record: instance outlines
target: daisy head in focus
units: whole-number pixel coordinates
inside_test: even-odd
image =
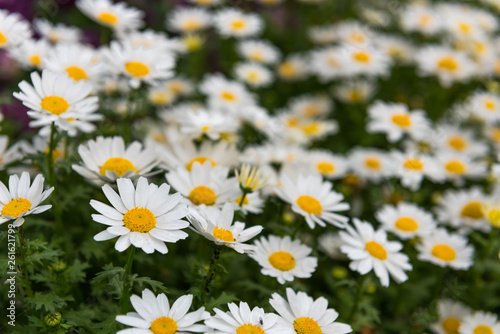
[[[30,127],[40,127],[47,126],[53,123],[64,131],[68,131],[72,128],[70,123],[76,120],[85,119],[95,120],[99,119],[103,116],[93,113],[98,109],[98,97],[94,96],[89,96],[93,88],[91,85],[85,82],[76,82],[65,73],[55,73],[44,69],[41,77],[38,72],[31,72],[32,85],[23,80],[19,85],[21,92],[13,92],[14,97],[21,101],[25,106],[29,108],[28,115],[33,119],[30,123]],[[85,133],[91,131],[95,128],[91,123],[86,122],[86,126],[82,126],[78,129]]]
[[[21,177],[14,174],[9,177],[9,189],[0,181],[0,224],[4,223],[10,220],[14,219],[13,226],[18,227],[24,223],[24,217],[31,214],[38,214],[50,209],[52,205],[38,205],[48,198],[54,189],[52,186],[49,190],[44,190],[44,178],[42,174],[38,174],[34,179],[32,184],[30,184],[30,174],[27,172],[22,172]]]
[[[369,120],[367,124],[367,131],[375,133],[385,133],[390,142],[395,142],[399,140],[406,134],[415,140],[421,140],[426,139],[429,135],[431,130],[430,123],[425,114],[422,110],[409,111],[407,105],[400,103],[387,103],[380,101],[378,101],[371,105],[368,109]]]
[[[500,334],[500,323],[497,315],[492,313],[481,311],[477,311],[472,314],[470,314],[463,318],[459,330],[459,334]]]
[[[421,239],[421,243],[416,246],[419,253],[418,259],[425,262],[430,262],[441,267],[449,267],[456,270],[466,270],[472,266],[474,250],[473,246],[468,245],[466,238],[460,235],[451,233],[442,228],[438,228],[430,235]]]
[[[79,10],[93,20],[102,25],[110,28],[116,31],[131,31],[136,30],[144,25],[143,19],[144,13],[136,8],[128,7],[125,2],[114,3],[109,0],[79,0],[75,2]]]
[[[193,295],[184,295],[179,297],[171,306],[166,295],[162,293],[156,296],[148,288],[142,291],[142,298],[136,295],[131,296],[130,301],[136,312],[130,312],[125,315],[117,315],[116,321],[125,325],[133,327],[118,331],[117,334],[134,333],[146,333],[173,334],[177,332],[182,333],[205,333],[208,328],[199,322],[210,318],[210,314],[202,307],[195,311],[189,312],[193,299]]]
[[[128,178],[135,178],[139,176],[146,176],[157,163],[155,152],[149,148],[143,148],[142,144],[136,141],[133,142],[126,147],[123,138],[118,136],[112,137],[105,137],[99,136],[94,140],[90,140],[78,147],[78,151],[83,163],[79,165],[73,164],[72,168],[90,182],[97,185],[101,185],[105,183],[114,183],[119,177]]]
[[[259,234],[264,228],[259,225],[245,228],[245,223],[237,221],[233,222],[234,214],[234,204],[230,203],[226,203],[221,209],[210,209],[204,206],[199,207],[198,209],[190,208],[189,213],[187,217],[191,224],[193,230],[207,239],[213,242],[217,245],[226,246],[233,249],[239,253],[251,253],[255,250],[255,245],[249,245],[244,243]]]
[[[251,13],[247,13],[235,8],[226,8],[217,12],[213,18],[215,27],[220,35],[226,38],[230,37],[241,38],[253,37],[259,34],[263,28],[263,21],[259,15]]]
[[[470,308],[459,302],[454,301],[450,300],[440,300],[437,304],[437,310],[439,318],[438,321],[430,325],[430,328],[437,334],[458,334],[460,326],[465,318],[472,314],[472,310]]]
[[[339,315],[334,309],[328,307],[328,302],[326,298],[320,297],[315,300],[303,292],[296,292],[290,288],[286,288],[286,299],[277,293],[273,293],[269,303],[282,318],[279,323],[283,328],[281,332],[283,334],[344,334],[352,332],[351,326],[343,323],[335,322]]]
[[[281,333],[277,315],[273,313],[266,313],[261,307],[254,307],[252,310],[246,302],[240,302],[238,307],[235,303],[228,303],[229,312],[225,312],[217,308],[214,308],[215,315],[204,322],[211,330],[206,333],[229,334],[235,333],[246,334],[279,334]]]
[[[451,152],[441,152],[437,155],[437,159],[441,166],[445,174],[445,178],[459,185],[464,183],[464,179],[482,179],[487,172],[487,166],[485,162],[465,155]]]
[[[301,173],[295,181],[290,178],[287,174],[283,174],[280,178],[281,185],[276,187],[275,191],[280,198],[291,205],[293,211],[305,217],[308,226],[312,229],[317,225],[325,227],[326,223],[334,225],[343,229],[348,220],[346,216],[337,214],[336,212],[349,210],[350,207],[348,203],[342,201],[345,196],[332,190],[332,183],[327,181],[323,181],[321,176],[317,175],[312,175],[305,177]]]
[[[401,283],[407,280],[409,276],[404,272],[411,270],[412,266],[409,262],[409,257],[405,254],[400,252],[404,245],[396,241],[388,241],[386,232],[382,229],[375,231],[373,227],[370,223],[353,218],[354,228],[348,225],[345,231],[338,232],[345,244],[340,248],[352,261],[349,266],[351,270],[358,271],[361,275],[365,275],[374,269],[375,274],[380,280],[381,284],[385,287],[389,286],[389,275],[398,283]]]
[[[109,185],[105,185],[101,188],[112,206],[91,199],[90,204],[99,214],[92,214],[92,220],[110,227],[94,236],[95,241],[104,241],[119,237],[115,245],[117,251],[122,252],[132,245],[149,254],[156,250],[163,254],[168,252],[165,242],[173,243],[185,238],[189,235],[180,229],[188,227],[189,223],[183,219],[187,213],[187,207],[181,203],[182,197],[179,193],[169,194],[170,186],[165,183],[159,187],[154,184],[149,184],[146,178],[140,177],[135,188],[130,179],[122,178],[117,180],[118,194]]]
[[[389,205],[385,205],[375,213],[375,216],[385,230],[395,233],[400,239],[409,239],[419,236],[423,238],[431,234],[436,227],[436,223],[432,215],[416,205],[412,203],[400,202],[397,206]]]
[[[309,256],[312,251],[312,249],[304,245],[298,240],[291,240],[290,236],[281,237],[270,235],[268,238],[262,237],[255,242],[255,252],[249,256],[257,261],[262,268],[261,273],[268,276],[275,277],[281,285],[288,281],[293,281],[295,277],[302,278],[307,278],[311,277],[317,266],[318,261],[316,257]]]

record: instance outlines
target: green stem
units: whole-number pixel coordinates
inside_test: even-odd
[[[482,259],[480,260],[483,266],[490,255],[493,249],[493,247],[497,238],[498,234],[498,228],[494,227],[490,234],[488,242],[486,246],[486,249]]]
[[[206,276],[204,278],[203,285],[204,297],[208,296],[210,289],[209,290],[210,285],[213,280],[215,273],[215,265],[219,259],[220,253],[220,248],[218,245],[214,245],[213,249],[213,253]]]
[[[54,185],[54,166],[53,155],[56,144],[55,138],[56,132],[55,124],[53,121],[51,124],[51,128],[49,140],[49,144],[47,156],[47,174],[48,182],[50,185]]]
[[[358,282],[357,289],[354,301],[354,303],[347,319],[347,323],[350,324],[352,323],[354,316],[356,313],[358,309],[361,298],[363,294],[364,286],[368,276],[368,274],[364,274]]]
[[[28,276],[28,272],[25,266],[26,260],[26,246],[24,240],[25,240],[24,235],[24,231],[22,226],[20,226],[18,231],[17,236],[19,247],[19,252],[20,256],[19,263],[19,269],[22,279],[24,289],[28,298],[33,298],[33,291],[31,287],[31,283]]]
[[[245,199],[248,193],[249,192],[243,191],[243,194],[240,201],[238,205],[239,205],[240,209],[242,207]]]
[[[125,271],[123,281],[122,296],[121,294],[120,302],[121,308],[120,313],[122,314],[126,313],[126,312],[129,307],[130,291],[131,291],[130,280],[132,265],[136,249],[134,246],[131,246],[128,255],[127,261],[125,267]]]

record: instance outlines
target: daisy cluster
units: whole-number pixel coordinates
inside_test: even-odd
[[[73,308],[59,325],[76,332],[133,333],[342,334],[352,332],[432,332],[440,334],[500,334],[500,325],[494,312],[499,308],[498,263],[500,216],[500,77],[500,2],[404,1],[389,9],[379,2],[312,0],[255,0],[236,3],[223,0],[196,0],[145,4],[141,9],[108,0],[77,0],[70,9],[73,25],[36,18],[29,22],[20,15],[0,8],[0,51],[12,64],[13,100],[23,105],[15,115],[1,116],[0,174],[9,184],[0,183],[0,225],[10,221],[19,232],[21,262],[26,259],[23,231],[34,219],[32,239],[53,240],[54,255],[19,266],[28,313],[25,326],[49,326],[37,302],[50,314]],[[69,262],[86,261],[74,295],[54,283],[73,275],[34,267],[63,254]],[[177,299],[171,306],[166,294],[152,292],[159,286],[140,273],[158,279]],[[111,301],[104,301],[97,291],[108,275]],[[126,263],[124,271],[97,273],[111,262]],[[473,293],[448,288],[453,278]],[[100,42],[90,43],[88,27],[100,34]],[[423,307],[427,322],[412,320]],[[59,299],[43,299],[48,290]],[[26,215],[42,214],[25,223]],[[21,125],[19,114],[28,115]]]

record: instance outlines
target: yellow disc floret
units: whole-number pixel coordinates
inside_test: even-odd
[[[47,96],[42,99],[41,104],[41,108],[48,111],[49,112],[56,115],[59,115],[65,112],[69,107],[69,105],[67,101],[63,98],[59,96]]]
[[[109,159],[104,163],[100,169],[100,174],[104,176],[106,176],[106,171],[108,171],[115,172],[119,177],[123,176],[126,172],[131,171],[135,172],[133,174],[137,173],[137,170],[133,164],[128,160],[124,158],[118,157],[114,157]]]
[[[255,325],[249,324],[245,324],[236,328],[236,334],[265,334],[265,331],[261,328]]]
[[[335,171],[335,168],[334,164],[331,163],[326,161],[321,161],[323,162],[319,162],[316,166],[319,172],[323,174],[327,174],[331,173]]]
[[[186,165],[186,169],[189,171],[191,171],[193,164],[196,162],[200,163],[202,166],[206,161],[210,161],[212,167],[216,167],[216,163],[211,159],[207,157],[201,156],[193,159]]]
[[[384,260],[387,259],[387,252],[383,246],[379,243],[375,241],[370,241],[365,244],[365,248],[370,254],[372,256],[380,260]]]
[[[136,207],[136,208],[128,210],[124,215],[123,221],[125,227],[127,227],[130,231],[134,232],[147,233],[151,230],[156,227],[156,219],[153,213],[149,209]]]
[[[135,61],[130,61],[125,64],[125,68],[126,70],[131,76],[136,77],[143,77],[149,74],[150,70],[148,66],[145,64],[141,62]]]
[[[88,78],[86,72],[81,67],[75,66],[69,66],[71,67],[67,67],[65,70],[71,78],[73,78],[75,81],[84,80]]]
[[[474,334],[492,334],[494,333],[490,326],[484,325],[480,325],[476,327],[475,326],[473,333]]]
[[[303,195],[299,197],[298,197],[296,201],[297,204],[301,209],[310,214],[320,214],[322,211],[322,206],[320,202],[316,199],[315,198],[308,195]]]
[[[169,317],[164,316],[159,318],[158,318],[152,322],[150,330],[155,334],[172,334],[176,333],[178,326],[176,321]]]
[[[295,320],[293,324],[294,329],[297,334],[322,334],[322,330],[318,323],[313,319],[309,317],[302,317],[295,319]]]
[[[417,230],[419,226],[416,220],[410,217],[400,217],[395,223],[396,228],[403,231],[412,232]]]
[[[2,216],[8,217],[17,218],[23,213],[30,210],[31,208],[31,202],[28,200],[24,198],[16,198],[11,200],[6,204],[4,205],[1,212]]]
[[[293,256],[289,252],[283,251],[277,251],[272,254],[268,259],[271,265],[277,269],[283,271],[288,271],[292,269],[296,266],[296,262]]]
[[[422,170],[424,167],[423,163],[418,159],[413,158],[405,161],[404,165],[403,163],[404,168],[412,170]]]
[[[458,319],[451,317],[446,319],[445,319],[442,324],[443,329],[444,329],[447,334],[458,334],[459,332],[460,322]]]
[[[111,26],[115,26],[118,22],[118,20],[117,16],[110,12],[102,12],[97,16],[97,20],[103,24]]]
[[[411,119],[409,115],[405,114],[396,114],[391,117],[393,123],[401,127],[405,127],[404,128],[412,126],[411,125]]]
[[[460,174],[465,174],[466,170],[466,168],[465,164],[460,161],[456,160],[452,160],[445,164],[445,169],[449,172],[453,174],[462,175]]]
[[[477,201],[471,201],[464,206],[461,211],[461,216],[465,218],[478,219],[480,219],[484,217],[483,210],[483,206],[481,202]]]
[[[450,71],[454,71],[457,70],[458,66],[458,64],[454,58],[450,57],[444,57],[438,61],[438,66],[442,69]]]
[[[434,256],[441,260],[449,262],[449,261],[453,261],[456,257],[456,253],[454,249],[449,246],[445,244],[438,244],[433,247],[431,252],[433,256]]]
[[[223,241],[230,242],[234,242],[235,240],[233,235],[231,231],[216,226],[213,231],[212,234],[216,239]]]
[[[189,196],[188,196],[191,202],[196,205],[213,205],[216,201],[217,197],[215,193],[211,188],[204,186],[197,186],[190,192]]]

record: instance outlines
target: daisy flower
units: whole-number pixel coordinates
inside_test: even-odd
[[[184,33],[192,33],[201,30],[206,29],[211,23],[211,14],[206,10],[202,8],[193,7],[189,7],[183,8],[181,7],[176,9],[171,13],[169,15],[167,21],[167,25],[172,31]]]
[[[427,35],[434,35],[442,29],[442,22],[437,11],[426,3],[413,2],[400,12],[400,23],[402,26],[403,30],[411,32],[418,32]]]
[[[338,46],[330,46],[321,49],[312,51],[310,55],[310,61],[307,65],[312,73],[316,75],[321,82],[328,82],[345,75],[347,70],[346,68],[348,60],[347,56],[344,53],[344,49]]]
[[[441,152],[437,157],[438,161],[442,167],[445,173],[445,177],[450,180],[454,181],[458,183],[462,183],[464,178],[468,178],[479,179],[484,178],[487,171],[487,165],[481,161],[477,161],[473,160],[473,158],[466,156],[450,152]]]
[[[5,135],[0,135],[0,170],[4,170],[8,165],[14,162],[19,160],[23,157],[20,151],[21,146],[16,144],[12,145],[13,146],[8,147],[9,140],[9,136]]]
[[[268,334],[280,334],[281,332],[279,326],[277,326],[278,316],[272,313],[265,313],[263,308],[255,307],[250,310],[249,304],[240,301],[239,306],[234,303],[228,303],[229,312],[225,312],[217,308],[214,308],[215,316],[205,320],[205,324],[212,330],[206,332],[221,334],[245,333]]]
[[[439,318],[437,322],[430,325],[430,328],[437,334],[458,334],[460,326],[465,318],[472,314],[471,309],[461,303],[449,300],[440,300],[437,304],[437,310]]]
[[[258,214],[262,213],[265,203],[264,199],[260,196],[259,192],[253,192],[245,195],[244,199],[242,194],[237,198],[233,201],[236,205],[240,206],[241,211],[245,214],[249,212],[254,214]],[[243,203],[242,201],[243,198]],[[241,202],[241,207],[240,205]]]
[[[235,113],[240,110],[244,106],[255,105],[255,99],[249,92],[244,85],[239,82],[227,79],[220,74],[214,75],[207,75],[199,85],[199,90],[204,94],[208,96],[208,103],[211,108]]]
[[[379,37],[375,36],[375,32],[368,25],[352,20],[347,20],[339,22],[335,25],[336,35],[338,41],[344,44],[361,48],[366,47],[374,39]]]
[[[395,142],[401,139],[404,134],[408,134],[412,139],[419,140],[427,138],[430,134],[430,123],[423,110],[415,110],[410,112],[405,104],[399,103],[387,103],[380,101],[376,101],[373,105],[369,106],[367,111],[369,116],[369,119],[366,126],[368,132],[375,133],[379,132],[387,134],[387,137],[390,142]]]
[[[267,180],[263,175],[261,168],[256,166],[252,166],[249,164],[243,164],[239,170],[234,170],[239,183],[241,189],[245,191],[255,191],[260,189],[266,186]]]
[[[308,37],[311,42],[317,45],[327,45],[332,44],[336,42],[338,38],[337,31],[337,27],[331,23],[327,25],[317,26],[311,26],[308,30]]]
[[[20,14],[16,13],[11,13],[8,11],[0,8],[0,49],[10,49],[14,47],[19,45],[25,41],[30,39],[32,34],[28,22],[24,20]]]
[[[249,63],[236,63],[234,69],[236,78],[241,81],[245,82],[247,84],[251,87],[255,88],[259,88],[268,86],[272,83],[273,79],[273,74],[269,69],[262,65],[248,62]]]
[[[255,242],[255,253],[249,255],[262,266],[261,273],[268,276],[275,277],[281,285],[288,281],[293,281],[295,277],[302,278],[309,278],[316,269],[317,265],[317,258],[310,256],[312,249],[304,245],[298,240],[291,240],[290,236],[281,237],[270,235],[268,238],[262,237]]]
[[[477,311],[463,318],[458,332],[461,334],[500,334],[500,322],[498,322],[497,315],[495,314],[481,311]]]
[[[444,173],[436,158],[424,154],[416,153],[412,151],[406,152],[393,151],[390,155],[391,159],[393,162],[393,171],[395,176],[399,177],[402,185],[414,191],[419,189],[424,176],[430,179],[434,182],[444,182]]]
[[[154,184],[149,184],[146,178],[140,176],[135,189],[131,179],[121,178],[117,180],[118,194],[107,184],[101,188],[112,206],[91,199],[90,204],[99,214],[92,214],[92,220],[110,227],[94,236],[95,241],[104,241],[119,237],[115,245],[117,251],[122,252],[132,245],[141,249],[146,253],[151,254],[156,250],[163,254],[168,252],[165,242],[173,243],[186,238],[188,234],[180,230],[189,226],[188,222],[180,219],[185,217],[187,213],[186,207],[181,204],[182,196],[178,193],[169,195],[170,187],[166,182],[159,187]]]
[[[111,71],[117,74],[121,74],[128,78],[131,87],[138,88],[142,82],[146,82],[152,84],[159,80],[167,79],[173,76],[173,70],[175,63],[174,58],[172,54],[163,50],[154,48],[149,49],[141,46],[135,47],[129,43],[121,43],[113,41],[110,46],[105,52],[104,55],[108,62]]]
[[[467,244],[467,239],[457,234],[452,234],[444,229],[440,228],[434,231],[431,235],[421,239],[421,243],[416,246],[419,253],[417,257],[420,261],[430,262],[441,267],[450,267],[457,270],[466,270],[472,266],[474,249],[472,246]]]
[[[334,212],[350,210],[349,204],[341,201],[344,199],[343,195],[332,190],[332,183],[322,180],[321,176],[315,175],[311,175],[306,177],[299,175],[295,183],[288,175],[284,174],[280,177],[281,187],[276,187],[275,190],[278,196],[283,200],[291,204],[293,211],[305,217],[306,222],[312,230],[316,224],[322,227],[326,226],[325,222],[344,229],[348,219],[347,217],[340,215]]]
[[[468,108],[472,115],[487,123],[496,122],[500,120],[500,97],[496,94],[489,92],[477,92],[468,98]]]
[[[215,27],[220,35],[227,38],[228,37],[243,38],[255,36],[260,33],[263,28],[263,24],[262,20],[258,15],[245,13],[239,9],[231,8],[226,8],[217,12],[213,18]]]
[[[460,128],[456,126],[445,124],[437,126],[433,136],[434,142],[438,151],[448,151],[459,154],[463,154],[472,157],[481,157],[487,154],[488,150],[488,146],[486,143],[476,140],[472,131]]]
[[[363,148],[355,148],[350,152],[349,159],[349,165],[354,173],[365,179],[375,182],[379,182],[386,178],[392,174],[392,165],[386,152],[377,149]]]
[[[356,80],[343,81],[341,85],[336,86],[331,90],[336,98],[345,103],[360,103],[365,102],[373,97],[376,91],[376,86],[374,82],[370,80],[364,79],[354,79]]]
[[[255,246],[244,243],[259,234],[264,228],[259,225],[245,228],[245,223],[237,221],[233,222],[235,205],[232,203],[227,203],[220,209],[209,209],[203,205],[197,211],[194,207],[189,209],[189,213],[187,217],[192,226],[191,228],[197,233],[218,245],[223,245],[233,249],[239,253],[253,253]]]
[[[206,161],[202,164],[196,161],[192,165],[189,171],[185,167],[180,167],[167,173],[166,176],[167,181],[188,200],[189,204],[196,206],[202,205],[209,206],[214,205],[220,207],[227,202],[232,202],[239,196],[239,189],[236,177],[228,178],[229,169],[222,166],[217,166],[213,167],[211,161]]]
[[[133,31],[143,26],[143,19],[144,13],[136,8],[129,7],[123,2],[114,3],[109,0],[79,0],[75,2],[79,10],[93,20],[100,24],[108,27],[116,31]]]
[[[383,228],[388,231],[393,232],[402,239],[408,239],[416,237],[416,236],[425,237],[431,234],[436,227],[436,223],[432,215],[416,205],[411,203],[401,202],[397,206],[389,205],[385,205],[379,210],[375,214],[376,219],[381,223]]]
[[[291,82],[301,80],[307,78],[310,73],[308,58],[300,54],[291,54],[286,57],[282,62],[277,65],[276,70],[277,74],[282,80]]]
[[[44,59],[50,49],[50,45],[47,41],[43,39],[37,40],[27,39],[21,44],[17,47],[9,51],[11,55],[27,69],[36,68],[40,69],[44,68],[45,61]]]
[[[52,207],[52,205],[38,205],[48,198],[54,189],[54,186],[47,190],[43,190],[44,186],[44,178],[42,174],[38,174],[30,186],[30,174],[27,172],[22,172],[21,177],[14,174],[9,177],[9,189],[0,181],[0,224],[4,223],[10,220],[14,219],[13,226],[18,227],[24,223],[24,217],[31,214],[38,214],[46,211]]]
[[[177,120],[179,124],[179,130],[186,138],[195,139],[205,136],[212,140],[218,140],[225,135],[235,133],[239,127],[238,121],[232,116],[219,111],[202,109],[198,110],[191,108],[186,108],[183,112],[182,116]]]
[[[273,293],[269,303],[282,318],[279,322],[280,326],[284,327],[281,332],[283,334],[304,334],[306,333],[317,334],[321,333],[326,334],[343,334],[352,332],[351,326],[343,323],[335,322],[339,315],[334,309],[328,308],[328,301],[323,296],[315,300],[303,292],[296,292],[290,288],[286,289],[287,300],[277,293]]]
[[[168,299],[163,293],[155,297],[152,291],[145,289],[142,293],[142,298],[136,295],[131,296],[130,301],[136,312],[130,312],[125,315],[117,315],[116,321],[131,327],[131,328],[118,331],[117,334],[133,333],[150,334],[160,333],[164,334],[183,333],[189,332],[194,333],[203,333],[207,331],[208,327],[197,323],[203,320],[210,318],[210,314],[202,307],[193,312],[188,312],[191,307],[193,299],[193,295],[184,295],[180,297],[170,306]]]
[[[291,113],[291,114],[295,115],[300,118],[309,119],[320,118],[324,118],[333,112],[334,106],[331,99],[326,95],[313,95],[305,94],[295,97],[289,101],[287,106]]]
[[[119,177],[128,178],[135,178],[142,175],[147,177],[147,174],[157,163],[154,150],[147,148],[144,150],[141,143],[135,141],[126,147],[123,138],[118,136],[105,138],[99,135],[95,140],[91,140],[78,146],[78,151],[83,163],[82,165],[73,165],[72,168],[78,173],[96,185],[101,185],[105,183],[114,183]]]
[[[268,41],[260,40],[243,40],[237,44],[237,50],[239,54],[247,60],[252,62],[266,64],[274,64],[278,62],[280,58],[280,53],[279,49]]]
[[[405,272],[412,269],[408,256],[400,251],[404,247],[401,243],[394,241],[388,241],[386,232],[382,229],[375,231],[370,223],[354,218],[353,220],[355,228],[347,226],[345,231],[338,232],[345,244],[341,247],[341,251],[346,254],[352,261],[349,266],[350,270],[358,271],[362,276],[373,270],[383,286],[385,287],[389,286],[389,274],[398,284],[405,281],[409,278]]]
[[[81,38],[81,31],[74,27],[70,27],[65,25],[61,23],[53,24],[47,20],[43,19],[35,19],[33,22],[34,27],[39,34],[46,40],[52,43],[66,43],[70,44],[79,42]]]
[[[348,67],[345,70],[345,74],[351,77],[360,75],[375,76],[383,76],[389,73],[391,62],[391,58],[380,50],[378,48],[366,47],[359,48],[350,46],[343,49],[343,53],[344,59],[343,64]]]
[[[69,130],[69,122],[82,117],[101,118],[96,114],[92,114],[98,109],[98,97],[94,96],[89,96],[93,88],[91,85],[85,82],[76,82],[65,73],[55,73],[47,70],[43,70],[41,78],[38,72],[32,72],[31,75],[33,86],[23,80],[19,85],[21,92],[13,92],[14,97],[22,101],[25,106],[29,108],[28,115],[34,120],[30,122],[30,126],[35,127],[45,126],[54,123],[58,127],[64,130]]]

